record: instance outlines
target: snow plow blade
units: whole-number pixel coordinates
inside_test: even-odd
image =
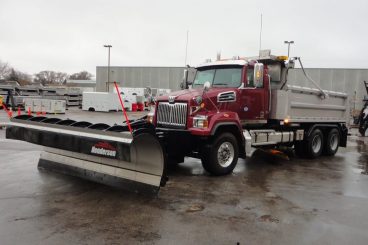
[[[38,117],[24,115],[13,118],[6,128],[6,138],[25,141],[45,147],[39,159],[38,168],[79,177],[130,191],[148,194],[157,194],[160,187],[166,183],[165,168],[165,162],[163,149],[155,133],[154,127],[141,119],[132,122],[133,134],[129,132],[126,125],[117,125],[111,126],[103,123],[93,124],[85,121],[79,122],[68,119],[64,120],[56,118]]]

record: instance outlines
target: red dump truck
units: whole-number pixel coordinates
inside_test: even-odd
[[[294,63],[298,58],[286,62],[287,56],[274,56],[266,51],[262,56],[245,58],[234,57],[233,59],[210,61],[196,67],[196,74],[193,83],[186,82],[189,89],[175,92],[157,99],[155,111],[149,115],[152,122],[156,127],[157,134],[164,139],[165,148],[168,155],[169,162],[183,162],[185,155],[201,159],[204,168],[213,175],[221,175],[231,173],[235,166],[239,157],[249,156],[251,147],[260,148],[273,148],[281,145],[295,147],[296,154],[301,157],[315,158],[321,155],[334,155],[337,151],[339,146],[345,147],[347,140],[348,100],[346,94],[323,90],[305,73],[314,88],[294,86],[287,84],[287,76],[288,70],[294,67]]]
[[[312,86],[308,87],[293,86],[288,83],[287,74],[297,60],[302,64],[299,58],[289,59],[283,56],[272,56],[269,51],[263,51],[256,57],[226,59],[209,62],[196,67],[196,74],[193,82],[189,82],[185,78],[185,85],[189,88],[157,98],[153,111],[145,118],[131,122],[132,132],[129,132],[127,124],[117,125],[108,125],[103,123],[93,124],[85,121],[79,122],[70,119],[64,120],[56,118],[35,117],[24,115],[13,119],[7,124],[6,138],[21,140],[45,146],[39,161],[39,168],[45,168],[136,191],[149,189],[151,193],[157,193],[159,187],[164,185],[167,179],[167,165],[184,161],[185,156],[201,158],[204,169],[214,175],[223,175],[232,172],[239,157],[244,158],[250,154],[252,148],[273,148],[281,146],[294,147],[297,154],[302,157],[314,158],[323,155],[333,156],[340,146],[345,147],[347,142],[348,99],[346,94],[324,90],[305,73]]]

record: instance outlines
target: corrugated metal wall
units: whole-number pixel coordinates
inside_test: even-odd
[[[182,81],[184,67],[110,67],[110,81],[115,81],[120,82],[120,86],[127,87],[139,87],[166,88],[173,90],[178,90]],[[354,106],[354,100],[356,104],[356,108],[362,108],[362,100],[366,92],[363,83],[364,79],[368,81],[368,69],[335,69],[307,68],[306,70],[310,77],[316,81],[323,89],[349,93],[352,109]],[[292,69],[289,73],[288,80],[290,84],[309,87],[313,86],[305,77],[301,69]],[[96,91],[105,91],[107,78],[107,67],[96,67],[96,81],[97,79]],[[194,72],[192,71],[189,77],[193,79]]]
[[[180,83],[182,82],[184,67],[110,67],[110,81],[115,81],[120,82],[120,86],[127,87],[146,87],[148,86],[154,88],[168,88],[172,90],[176,90],[180,89]],[[97,79],[96,91],[105,91],[107,78],[107,67],[96,67],[96,81]]]

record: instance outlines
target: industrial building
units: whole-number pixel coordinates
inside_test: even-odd
[[[113,87],[112,82],[116,81],[123,87],[146,87],[171,89],[172,91],[179,90],[183,78],[183,74],[185,67],[142,67],[120,66],[110,66],[110,91]],[[348,93],[350,101],[351,108],[360,109],[363,105],[363,99],[365,92],[363,81],[368,81],[368,69],[330,68],[307,68],[306,71],[310,77],[314,80],[324,89]],[[293,85],[310,87],[310,83],[305,77],[301,69],[296,68],[289,71],[288,82]],[[96,66],[96,91],[104,92],[107,88],[107,76],[108,66]],[[195,73],[194,69],[189,69],[189,80],[193,79]]]
[[[72,80],[68,79],[66,82],[66,86],[68,87],[72,87],[73,88],[78,89],[82,92],[94,92],[96,88],[96,81],[94,80]]]
[[[180,89],[180,84],[183,78],[184,67],[143,67],[121,66],[110,66],[110,92],[113,85],[111,84],[115,81],[123,87],[137,87],[135,88],[144,87],[161,88],[170,89],[173,91]],[[96,91],[101,92],[105,92],[107,89],[107,78],[108,66],[96,66]],[[193,79],[194,70],[189,77]]]

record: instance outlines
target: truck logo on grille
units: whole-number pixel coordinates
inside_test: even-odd
[[[168,100],[170,104],[171,103],[174,103],[175,101],[176,96],[169,96]]]
[[[98,142],[98,143],[93,146],[92,145],[91,152],[92,154],[96,154],[106,156],[112,157],[116,157],[116,148],[110,144],[106,142]]]

